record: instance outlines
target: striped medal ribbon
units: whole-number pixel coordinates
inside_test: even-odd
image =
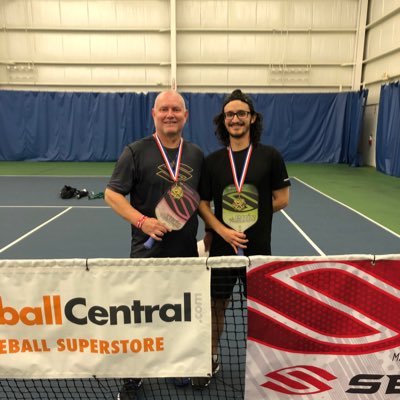
[[[183,190],[182,186],[178,184],[178,183],[182,153],[183,143],[183,137],[180,140],[176,162],[175,169],[173,169],[169,160],[162,144],[157,134],[154,132],[153,136],[155,140],[163,159],[170,176],[174,183],[170,190],[172,195],[175,199],[179,199],[183,197]]]
[[[251,143],[248,149],[245,160],[240,179],[239,180],[235,164],[232,150],[230,146],[228,147],[228,151],[233,178],[237,193],[238,193],[238,197],[236,197],[232,205],[235,210],[240,211],[246,207],[246,203],[245,199],[240,196],[244,184],[248,169],[253,148]]]

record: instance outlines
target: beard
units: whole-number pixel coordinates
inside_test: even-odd
[[[245,136],[250,133],[249,129],[245,129],[245,125],[235,125],[240,127],[244,129],[242,129],[237,131],[228,130],[229,137],[237,139],[243,138]]]

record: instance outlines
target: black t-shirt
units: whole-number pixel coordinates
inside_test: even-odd
[[[258,218],[256,223],[245,231],[248,240],[247,247],[243,252],[247,255],[271,255],[271,231],[273,210],[272,205],[272,192],[291,185],[282,156],[274,147],[258,144],[253,150],[244,184],[254,185],[258,192]],[[213,201],[215,215],[222,223],[222,194],[228,185],[234,185],[227,148],[223,148],[209,155],[205,161],[200,186],[200,195],[202,200]],[[218,235],[214,233],[213,239],[210,251],[210,256],[234,255],[233,248]],[[233,153],[238,179],[240,179],[248,149]]]
[[[111,178],[107,186],[112,190],[125,196],[129,194],[131,205],[145,215],[151,217],[155,217],[155,208],[161,198],[173,183],[158,147],[153,137],[151,136],[132,143],[125,147],[116,165]],[[165,234],[161,242],[155,242],[154,246],[148,250],[144,248],[143,244],[148,238],[142,231],[133,226],[132,227],[131,257],[137,258],[156,257],[190,257],[198,255],[196,237],[198,225],[197,213],[195,213],[181,230]],[[198,191],[201,170],[204,158],[201,149],[197,146],[184,140],[182,150],[182,155],[179,176],[179,181],[183,181]],[[173,168],[175,168],[177,150],[165,150]]]

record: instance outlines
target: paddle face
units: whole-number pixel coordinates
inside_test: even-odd
[[[200,199],[198,193],[188,185],[181,181],[178,185],[173,185],[163,196],[155,208],[155,213],[158,220],[171,230],[181,230],[186,223],[198,208]],[[149,238],[144,245],[147,249],[151,248],[154,243],[154,239]]]
[[[250,184],[244,184],[241,193],[237,193],[236,187],[232,185],[227,186],[223,191],[222,214],[223,221],[231,228],[239,232],[243,232],[256,223],[258,218],[258,191],[256,187]],[[239,247],[239,254],[243,254],[242,249]]]
[[[179,186],[172,186],[165,194],[156,207],[155,212],[157,219],[169,228],[173,230],[180,230],[190,218],[197,209],[199,205],[200,198],[198,193],[188,185],[184,183],[180,183]]]

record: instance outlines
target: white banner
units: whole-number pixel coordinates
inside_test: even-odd
[[[375,257],[368,255],[321,257],[253,258],[247,274],[248,294],[248,331],[245,398],[249,400],[332,400],[357,399],[394,400],[400,397],[400,254]]]
[[[111,377],[174,377],[205,376],[211,372],[210,272],[202,258],[181,259],[120,259],[72,260],[10,260],[0,261],[0,378],[46,378]]]

